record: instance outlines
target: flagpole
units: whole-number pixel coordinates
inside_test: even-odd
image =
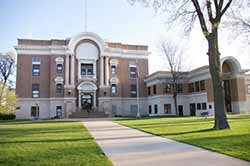
[[[84,16],[84,29],[86,33],[87,31],[87,0],[83,0],[85,1],[84,7],[85,11]]]
[[[135,117],[140,118],[141,117],[140,112],[139,96],[140,95],[139,92],[139,72],[138,65],[139,67],[138,62],[136,58],[136,73],[137,71],[136,76],[136,81],[137,87],[136,85],[137,89],[137,116]]]

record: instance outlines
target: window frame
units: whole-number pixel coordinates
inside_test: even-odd
[[[135,84],[131,84],[130,87],[130,93],[131,97],[137,97],[137,85]]]
[[[62,95],[63,93],[63,84],[61,83],[56,83],[56,95]],[[59,85],[61,86],[61,89],[58,89]],[[59,90],[61,91],[58,91]]]
[[[40,98],[40,84],[32,84],[32,98]]]
[[[137,77],[137,66],[129,66],[130,70],[130,79],[136,79]],[[132,69],[135,69],[135,71],[132,71]]]
[[[32,64],[32,76],[40,76],[41,69],[39,68],[41,68],[40,64]],[[37,69],[36,67],[37,65]]]
[[[172,108],[171,104],[164,104],[164,114],[171,114],[172,112],[172,111],[171,108],[172,110],[171,106]]]

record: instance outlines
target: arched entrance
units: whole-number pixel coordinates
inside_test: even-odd
[[[94,83],[86,81],[87,82],[83,82],[78,86],[77,90],[78,88],[78,95],[79,93],[78,102],[78,107],[83,110],[91,109],[96,108],[96,93],[97,87]]]
[[[232,86],[232,79],[236,74],[240,72],[241,68],[241,67],[238,61],[233,57],[227,57],[222,60],[222,64],[223,80],[224,86],[225,104],[226,112],[230,113],[233,112],[232,108],[232,104],[233,98],[232,94],[234,94],[237,89],[233,89]],[[236,86],[237,88],[237,85],[233,85]]]

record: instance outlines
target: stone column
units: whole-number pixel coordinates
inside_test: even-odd
[[[71,57],[71,85],[73,85],[74,87],[75,83],[75,58],[72,54]]]
[[[93,107],[96,108],[96,91],[94,91],[93,94]]]
[[[96,73],[97,75],[96,68],[96,60],[93,65],[93,69],[94,79],[96,79]]]
[[[65,85],[67,85],[68,87],[69,83],[69,55],[67,54],[64,56],[66,57],[65,64],[66,65],[65,68]]]
[[[106,86],[109,86],[109,59],[107,56],[105,59],[105,73],[106,79],[105,77],[106,84],[105,82]]]
[[[104,59],[102,58],[105,58],[101,56],[100,59],[100,85],[103,86],[104,86]]]

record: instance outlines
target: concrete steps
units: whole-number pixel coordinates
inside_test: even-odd
[[[92,110],[88,113],[87,111],[73,112],[70,116],[69,114],[69,118],[99,118],[108,117],[108,115],[103,112],[100,112]]]

